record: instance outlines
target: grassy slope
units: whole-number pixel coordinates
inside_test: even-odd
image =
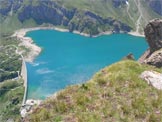
[[[23,81],[21,80],[10,80],[0,83],[0,120],[1,122],[5,122],[9,119],[14,120],[14,122],[20,122],[20,115],[19,111],[21,106],[24,92],[24,89],[22,83],[23,85]]]
[[[31,122],[57,122],[61,121],[72,122],[112,122],[112,121],[116,122],[120,121],[121,122],[140,122],[144,121],[153,122],[158,122],[162,121],[162,91],[157,90],[150,86],[144,81],[139,78],[139,76],[143,71],[148,70],[153,70],[157,71],[162,72],[162,69],[157,69],[150,66],[140,64],[134,61],[125,60],[114,64],[110,66],[105,68],[96,74],[91,80],[84,84],[80,85],[71,86],[60,92],[58,94],[56,98],[51,98],[45,101],[40,107],[36,108],[34,112],[29,117]]]
[[[29,20],[24,22],[23,24],[17,19],[17,15],[12,15],[14,16],[8,16],[7,19],[6,17],[4,21],[0,23],[0,34],[4,35],[8,34],[6,35],[12,35],[16,29],[17,31],[18,29],[27,27],[28,28],[38,26],[32,19]]]
[[[21,119],[20,113],[19,111],[22,103],[24,92],[23,81],[19,79],[18,80],[14,79],[16,80],[6,80],[2,82],[0,82],[0,122],[5,122],[9,119],[10,120],[14,120],[14,122],[20,122],[20,117]],[[15,72],[20,71],[21,67],[21,63],[22,63],[20,55],[16,54],[16,48],[19,42],[15,39],[17,38],[9,38],[1,37],[0,40],[0,70],[1,68],[0,75],[0,81],[5,78],[6,79],[10,79],[13,77],[11,76],[10,78],[10,72]],[[23,49],[25,48],[21,46],[19,49],[23,48]]]

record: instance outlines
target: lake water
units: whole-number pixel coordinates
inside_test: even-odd
[[[49,96],[58,91],[63,89],[67,86],[74,84],[79,84],[85,82],[90,79],[93,75],[101,69],[113,63],[121,60],[125,56],[132,52],[137,60],[144,52],[148,46],[146,43],[145,39],[141,37],[137,37],[126,34],[119,34],[105,35],[94,38],[85,37],[83,36],[66,32],[60,32],[52,30],[39,30],[35,31],[28,32],[26,36],[31,37],[37,45],[42,48],[41,54],[37,57],[33,63],[27,63],[28,77],[28,92],[27,99],[44,99]]]

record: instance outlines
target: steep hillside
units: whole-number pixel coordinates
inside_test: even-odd
[[[154,11],[160,15],[162,15],[162,1],[160,0],[146,0],[144,1],[148,2],[148,4],[152,9]]]
[[[0,83],[0,122],[20,122],[21,120],[20,112],[20,108],[22,104],[22,101],[24,93],[23,81],[22,79],[18,80],[14,79],[15,80],[8,80],[4,82]]]
[[[21,106],[24,93],[23,81],[20,76],[20,75],[22,60],[20,55],[16,53],[19,50],[17,49],[18,41],[14,38],[7,38],[1,37],[0,40],[0,122],[20,122],[21,117],[19,112]],[[19,49],[22,48],[24,47],[19,47]]]
[[[161,4],[159,6],[158,2],[149,0],[78,0],[80,1],[72,0],[40,0],[36,1],[30,0],[1,0],[0,13],[0,22],[1,28],[4,28],[3,32],[11,32],[16,29],[24,27],[31,27],[40,25],[44,24],[45,26],[49,26],[49,24],[69,29],[71,32],[77,30],[77,31],[87,33],[91,35],[95,35],[102,32],[106,31],[110,31],[118,33],[119,32],[129,32],[132,30],[138,32],[143,32],[142,29],[145,24],[151,19],[156,18],[161,18],[159,11]]]
[[[103,69],[94,76],[91,80],[84,84],[80,85],[71,86],[62,91],[58,93],[56,97],[54,96],[50,98],[45,101],[39,106],[34,109],[32,114],[25,118],[25,122],[61,122],[59,121],[68,122],[118,122],[116,121],[123,122],[158,122],[162,121],[162,91],[157,90],[151,86],[146,83],[148,82],[143,81],[139,76],[143,71],[148,70],[153,70],[157,71],[162,72],[162,69],[156,69],[152,67],[146,65],[142,65],[136,62],[128,60],[125,60],[112,65]]]
[[[162,12],[161,8],[162,4],[161,0],[0,0],[0,122],[7,121],[11,122],[14,121],[20,121],[19,111],[21,104],[24,90],[23,85],[23,81],[20,79],[15,79],[19,74],[22,60],[19,54],[15,53],[19,51],[17,47],[18,43],[18,40],[14,38],[5,38],[12,34],[16,29],[39,26],[57,26],[61,28],[65,28],[72,32],[76,30],[80,32],[87,33],[91,35],[95,35],[107,31],[116,33],[133,31],[143,33],[142,29],[149,20],[153,18],[161,18]],[[162,121],[161,110],[162,112],[162,95],[161,91],[158,91],[139,78],[140,73],[145,70],[156,70],[162,73],[162,70],[145,65],[138,64],[137,62],[131,61],[123,61],[102,70],[96,75],[88,83],[70,87],[59,93],[56,98],[51,98],[46,101],[40,106],[34,110],[34,113],[24,119],[31,122],[36,121],[40,122],[59,121],[84,121],[82,122],[90,121],[94,122],[105,121],[144,121],[142,120],[151,121]],[[20,50],[25,50],[25,53],[30,50],[21,45]]]

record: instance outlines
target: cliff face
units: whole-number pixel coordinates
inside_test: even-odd
[[[139,2],[133,1],[131,2],[127,0],[104,0],[98,1],[90,0],[79,2],[68,0],[64,0],[60,1],[56,0],[0,0],[0,15],[2,19],[0,19],[0,23],[6,24],[5,27],[7,26],[13,27],[13,29],[18,29],[23,27],[27,27],[31,24],[26,25],[24,24],[30,22],[30,20],[34,20],[31,25],[35,24],[40,25],[44,23],[51,24],[58,26],[63,26],[71,31],[78,30],[76,31],[87,33],[91,35],[95,35],[107,31],[111,31],[117,33],[124,32],[128,32],[132,30],[136,30],[137,22],[138,20],[140,23],[147,22],[150,18],[154,18],[154,15],[148,13],[147,16],[143,16],[141,20],[137,18],[132,14],[135,10],[137,12],[137,16],[140,16],[141,10],[145,12],[147,11],[143,8],[139,11],[138,6],[142,7],[144,6],[139,4],[145,4],[146,9],[150,4],[152,6],[151,1]],[[8,22],[9,20],[13,22],[18,23],[19,27],[15,28],[14,25],[10,26]],[[160,8],[156,6],[151,8],[157,8],[157,12]],[[14,16],[14,20],[12,20],[12,16]],[[152,1],[155,4],[159,4]],[[134,4],[138,4],[135,7]]]
[[[45,1],[40,2],[40,5],[35,6],[31,5],[24,6],[24,7],[21,12],[18,13],[18,19],[22,22],[31,18],[35,20],[37,24],[50,23],[56,25],[60,25],[62,24],[66,26],[73,17],[75,12],[75,9],[69,10],[66,9],[57,5],[55,2]]]
[[[39,25],[46,23],[52,24],[56,26],[63,26],[69,29],[70,32],[77,30],[77,31],[87,33],[91,35],[95,35],[105,31],[111,31],[116,33],[123,32],[129,32],[132,28],[126,24],[118,20],[111,18],[113,17],[104,18],[90,11],[86,10],[79,10],[76,8],[67,9],[59,4],[57,2],[48,0],[44,1],[36,1],[36,3],[32,2],[34,1],[29,1],[28,4],[24,4],[24,0],[15,0],[17,1],[9,0],[5,0],[7,1],[2,1],[3,6],[5,7],[0,8],[0,12],[3,16],[7,16],[12,12],[18,15],[18,19],[22,24],[26,21],[30,19],[32,19]]]
[[[67,9],[59,5],[55,2],[47,1],[41,1],[39,5],[37,6],[27,5],[29,6],[24,6],[23,10],[18,14],[18,18],[22,23],[26,20],[33,18],[38,25],[45,23],[49,23],[55,25],[61,25],[66,26],[69,30],[71,32],[75,30],[79,31],[80,32],[85,32],[91,34],[89,35],[94,35],[106,30],[106,27],[110,27],[111,28],[110,30],[116,33],[120,32],[120,31],[124,32],[128,32],[132,29],[129,26],[115,19],[111,18],[107,18],[105,19],[100,16],[95,14],[95,13],[88,11],[83,11],[81,12],[76,9],[78,8],[68,9]]]
[[[162,20],[158,19],[157,19],[150,21],[147,25],[144,30],[147,42],[148,42],[150,48],[149,48],[141,58],[139,61],[142,63],[144,63],[156,66],[157,67],[162,67]]]

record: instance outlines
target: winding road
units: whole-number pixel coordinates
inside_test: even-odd
[[[134,20],[130,13],[129,12],[130,6],[129,2],[126,2],[127,6],[127,12],[129,17],[133,22]]]
[[[141,19],[143,18],[142,13],[141,7],[140,9],[141,4],[139,0],[134,0],[135,4],[137,7],[139,11],[139,15],[140,14],[136,22],[136,32],[139,33],[140,25]]]

